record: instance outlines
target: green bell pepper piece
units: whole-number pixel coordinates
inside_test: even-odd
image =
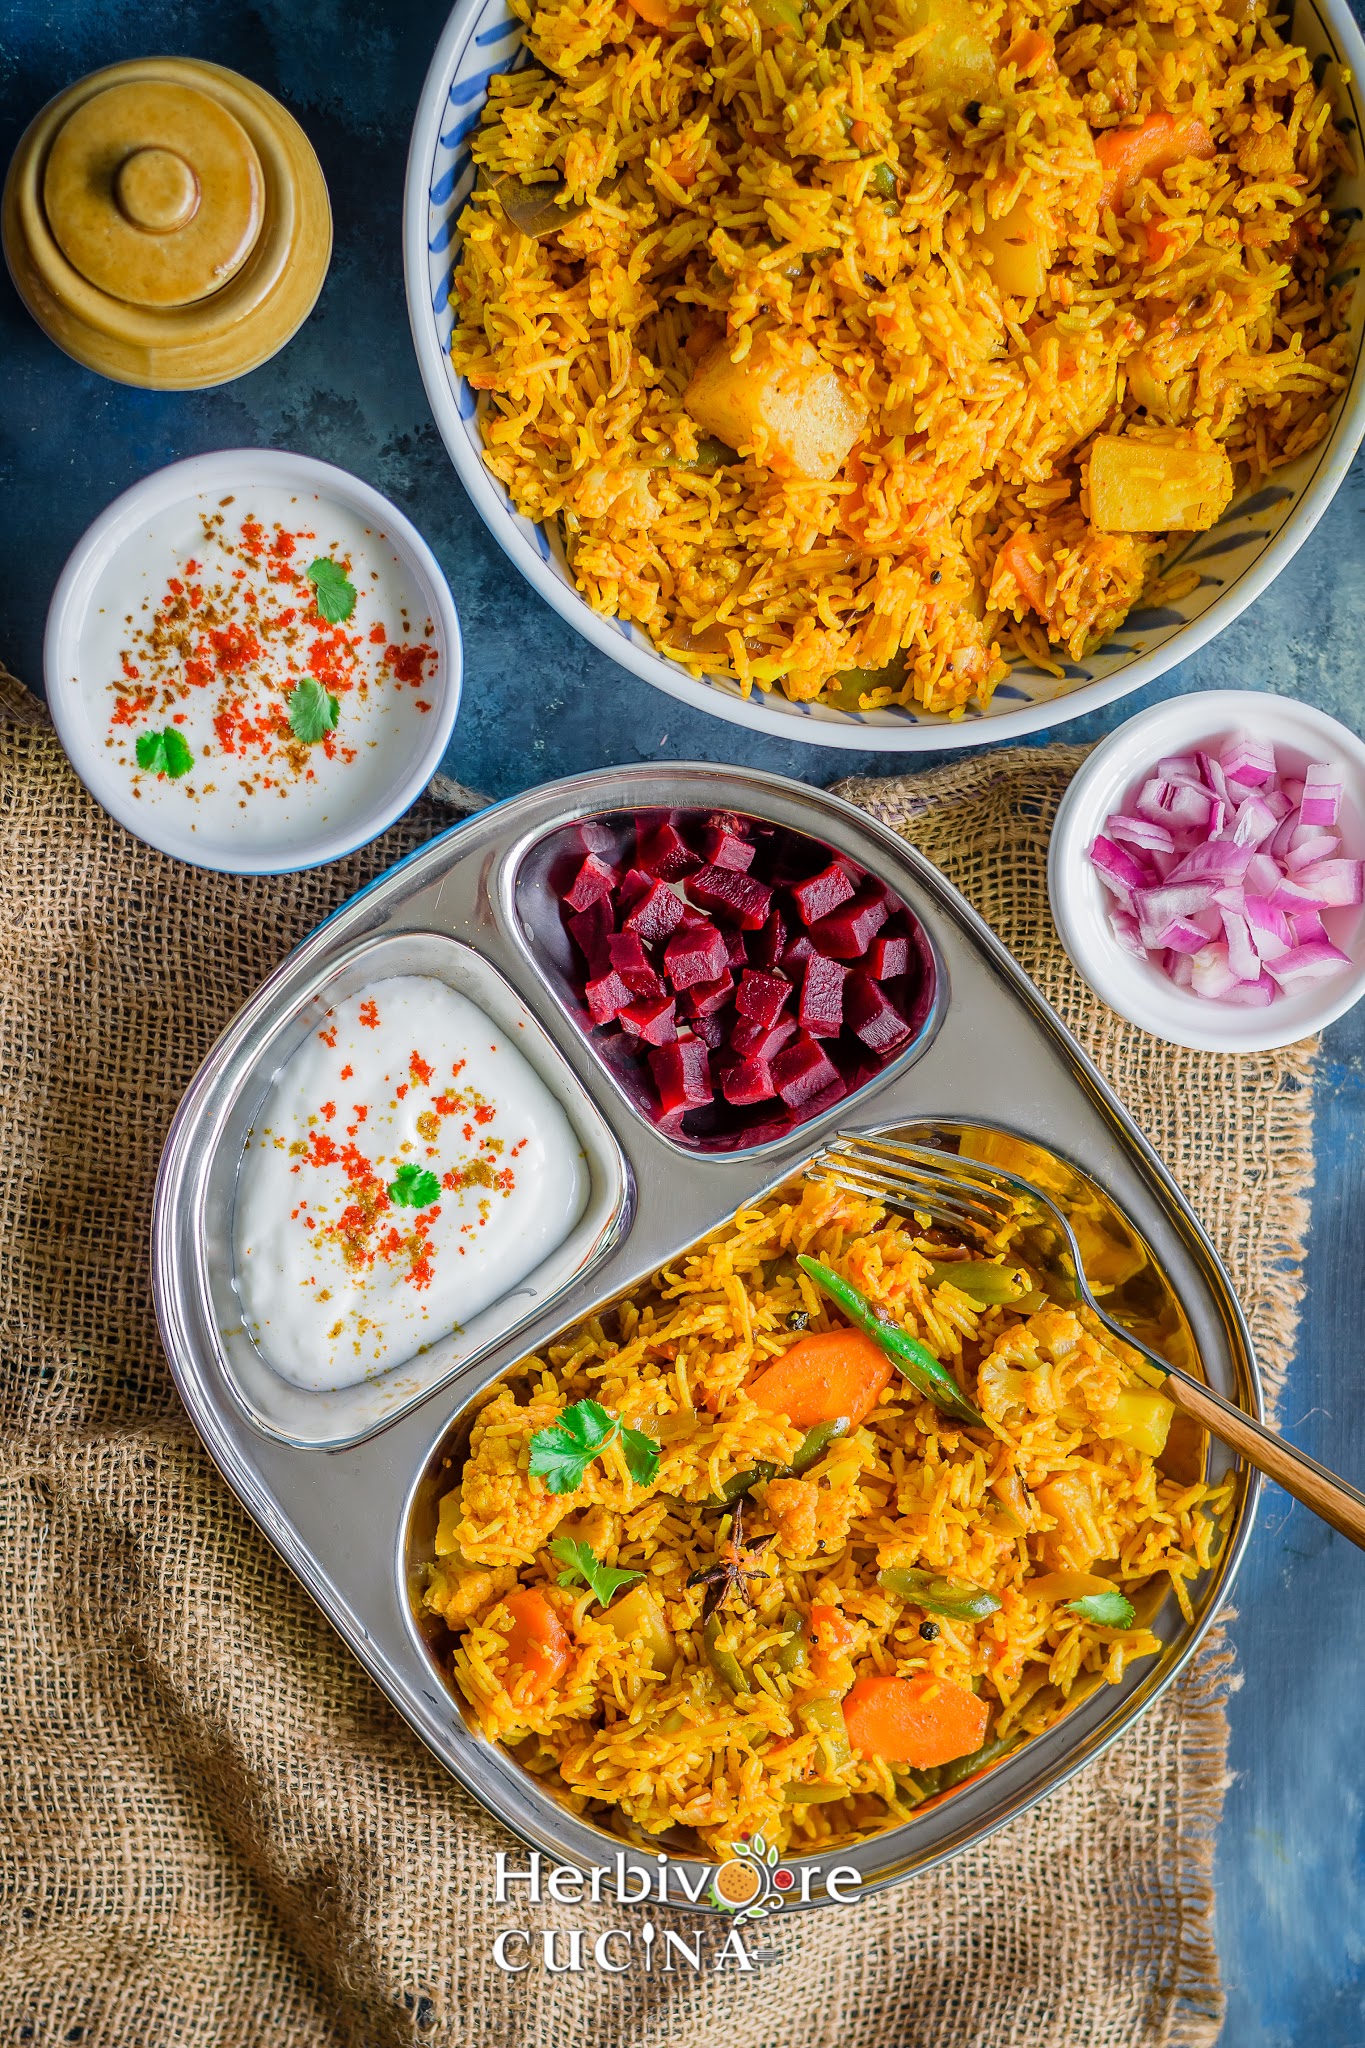
[[[973,1583],[911,1568],[889,1568],[878,1572],[878,1584],[884,1589],[928,1611],[963,1620],[979,1620],[998,1610],[1002,1603],[993,1593]]]

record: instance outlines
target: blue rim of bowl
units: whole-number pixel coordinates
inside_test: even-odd
[[[371,843],[407,812],[439,769],[460,707],[463,677],[463,650],[457,610],[447,579],[429,545],[407,515],[365,479],[321,459],[281,449],[238,447],[204,452],[148,473],[110,502],[85,531],[69,556],[50,600],[44,638],[44,677],[49,713],[71,767],[95,801],[133,836],[167,856],[211,872],[264,876],[304,872],[344,858]],[[442,707],[411,770],[391,800],[353,828],[324,843],[324,850],[302,861],[279,861],[266,856],[196,861],[146,831],[145,820],[117,787],[85,773],[77,701],[82,685],[71,681],[59,657],[74,602],[82,595],[82,585],[103,567],[103,543],[160,482],[183,474],[188,495],[206,487],[197,478],[211,476],[214,465],[249,463],[260,473],[259,480],[333,493],[382,522],[386,535],[405,550],[428,595],[447,644]]]
[[[694,709],[778,738],[857,751],[936,751],[1018,738],[1095,710],[1152,682],[1207,643],[1260,595],[1307,539],[1338,489],[1365,434],[1365,396],[1360,341],[1365,292],[1357,294],[1350,324],[1358,341],[1349,386],[1337,401],[1330,433],[1292,467],[1308,466],[1297,488],[1272,483],[1231,508],[1215,532],[1193,536],[1178,563],[1200,565],[1203,608],[1192,618],[1173,605],[1137,609],[1089,665],[1069,664],[1061,682],[1021,663],[996,691],[991,710],[954,720],[899,706],[863,714],[756,693],[747,699],[730,678],[699,678],[655,651],[639,628],[595,612],[558,569],[549,535],[514,512],[504,488],[494,480],[468,427],[477,412],[476,396],[454,375],[440,328],[455,251],[454,221],[473,176],[466,143],[479,120],[489,78],[508,68],[507,49],[521,30],[502,0],[456,0],[429,67],[414,121],[405,182],[403,243],[409,317],[422,380],[447,452],[479,515],[518,571],[570,626],[618,665]],[[1316,20],[1329,59],[1365,80],[1365,41],[1346,8],[1333,0],[1303,0]],[[1242,546],[1260,549],[1231,582],[1215,573]],[[1354,119],[1362,118],[1359,91],[1346,88]],[[1160,643],[1143,650],[1141,640],[1154,634]],[[472,53],[473,69],[462,71],[461,60]]]

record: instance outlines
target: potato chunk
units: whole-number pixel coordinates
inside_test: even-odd
[[[780,347],[772,336],[762,335],[741,363],[731,361],[729,342],[722,342],[704,356],[684,393],[683,403],[696,424],[733,448],[748,453],[779,476],[829,481],[838,473],[865,423],[865,412],[844,380],[824,362],[816,348],[806,340]]]
[[[1152,533],[1203,530],[1213,525],[1231,500],[1234,479],[1230,460],[1221,447],[1197,445],[1190,436],[1164,443],[1103,434],[1092,445],[1089,468],[1090,520],[1095,529],[1113,533]]]
[[[991,256],[991,275],[1000,291],[1018,297],[1038,297],[1045,288],[1050,261],[1050,253],[1043,232],[1031,216],[1025,201],[1021,199],[998,219],[989,216],[976,243]]]
[[[911,34],[932,26],[934,32],[915,54],[914,65],[917,82],[923,90],[945,92],[956,111],[973,99],[988,99],[998,92],[997,71],[989,37],[984,33],[974,0],[900,0],[899,13]]]

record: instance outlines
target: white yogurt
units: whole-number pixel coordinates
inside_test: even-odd
[[[290,1382],[317,1391],[350,1385],[402,1363],[452,1333],[514,1288],[564,1241],[586,1207],[589,1179],[578,1140],[563,1109],[522,1054],[469,999],[433,977],[403,976],[377,982],[341,1004],[283,1068],[247,1141],[238,1175],[234,1226],[236,1279],[245,1325],[268,1362]]]
[[[286,848],[377,810],[420,752],[437,701],[435,629],[412,573],[391,541],[356,510],[322,495],[273,486],[192,493],[156,510],[111,556],[97,581],[80,630],[77,677],[92,742],[138,811],[165,814],[212,858],[214,850],[267,839]],[[354,594],[349,617],[329,620],[319,608],[321,586],[307,571],[325,560],[332,591]]]

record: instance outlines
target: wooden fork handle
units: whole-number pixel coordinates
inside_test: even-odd
[[[1365,1496],[1205,1385],[1176,1371],[1168,1372],[1162,1389],[1182,1411],[1198,1419],[1209,1431],[1284,1488],[1337,1531],[1365,1550]]]

